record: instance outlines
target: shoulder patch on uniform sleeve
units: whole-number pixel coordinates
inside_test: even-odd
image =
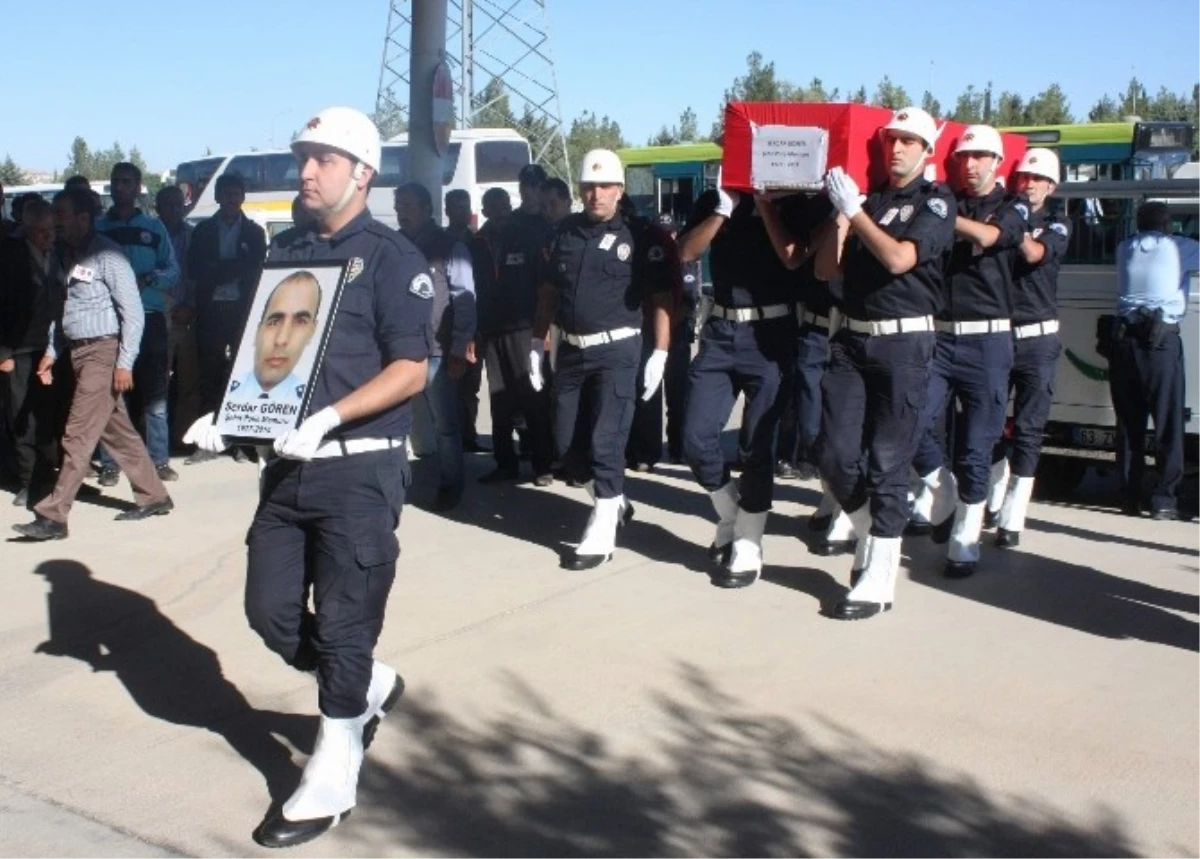
[[[935,197],[928,200],[926,204],[928,209],[940,218],[944,219],[948,217],[948,207],[946,201],[939,197]]]
[[[1058,222],[1054,222],[1049,227],[1050,230],[1055,232],[1064,237],[1068,237],[1068,228],[1064,223]]]
[[[434,295],[434,288],[432,279],[429,274],[425,272],[421,272],[414,276],[410,282],[409,291],[418,297],[424,299],[432,299]]]
[[[617,248],[617,255],[619,260],[623,262],[629,259],[631,251],[630,244],[622,242]]]
[[[647,258],[650,262],[660,262],[666,257],[662,246],[657,245],[648,249]]]

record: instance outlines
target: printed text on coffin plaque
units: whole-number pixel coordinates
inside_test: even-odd
[[[757,189],[803,189],[820,187],[825,173],[828,147],[828,132],[822,128],[781,126],[759,126],[754,129],[751,162],[751,183]]]

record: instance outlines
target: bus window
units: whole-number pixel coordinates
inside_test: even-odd
[[[296,158],[289,153],[256,154],[235,156],[226,167],[225,174],[240,174],[244,181],[246,193],[299,192],[299,170]]]
[[[198,201],[209,181],[225,159],[221,156],[202,159],[179,164],[176,171],[176,184],[180,187],[184,194],[185,207],[190,207]]]
[[[511,141],[481,141],[475,145],[476,184],[489,184],[518,182],[520,169],[530,163],[529,145],[523,141],[513,140]]]
[[[372,183],[372,188],[395,188],[407,183],[409,174],[407,144],[390,144],[383,145],[379,175]],[[449,185],[454,177],[461,148],[461,143],[451,143],[442,159],[443,173],[443,185]]]
[[[638,212],[643,214],[654,212],[655,194],[653,170],[651,166],[630,166],[625,169],[626,191]]]

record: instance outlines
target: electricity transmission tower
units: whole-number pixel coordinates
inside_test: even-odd
[[[446,59],[454,79],[456,127],[513,127],[530,141],[533,160],[544,164],[549,171],[568,179],[570,170],[546,10],[547,0],[447,0]],[[378,86],[375,118],[386,137],[407,129],[412,27],[412,4],[420,0],[390,0]]]

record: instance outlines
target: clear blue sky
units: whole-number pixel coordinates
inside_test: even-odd
[[[778,76],[797,84],[819,76],[829,88],[873,87],[886,73],[918,99],[928,84],[947,110],[968,83],[1031,96],[1056,79],[1064,88],[1078,118],[1105,92],[1116,95],[1135,73],[1152,93],[1162,86],[1187,94],[1200,76],[1200,7],[1195,0],[1103,0],[1011,3],[998,0],[849,0],[548,0],[550,27],[565,122],[588,110],[617,119],[628,141],[639,144],[691,104],[704,132],[711,126],[724,90],[745,70],[745,57],[755,49],[775,63]],[[93,147],[136,144],[151,167],[159,170],[204,153],[283,144],[316,109],[338,103],[373,110],[388,7],[388,0],[170,0],[43,0],[39,3],[5,3],[1,148],[28,170],[62,169],[73,137],[83,135]],[[73,61],[56,47],[72,37],[86,39],[92,62]]]

